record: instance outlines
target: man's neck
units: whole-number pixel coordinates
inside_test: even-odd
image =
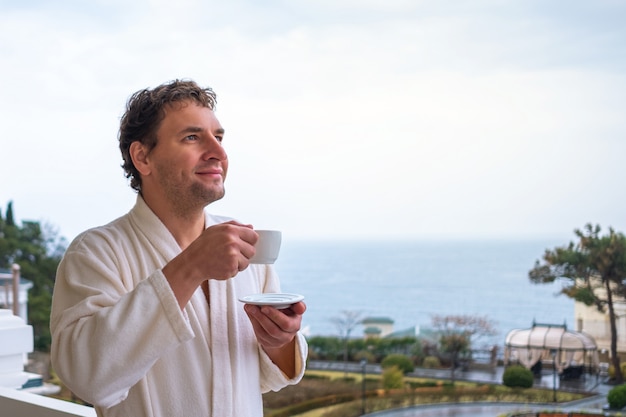
[[[145,202],[171,233],[181,248],[184,249],[192,243],[203,231],[205,227],[205,216],[203,207],[193,210],[188,210],[184,213],[179,213],[167,204],[161,201],[152,201],[144,196],[142,196]]]
[[[184,249],[188,247],[194,240],[198,238],[205,228],[205,219],[204,212],[202,211],[192,218],[172,217],[166,221],[162,220],[181,248]]]

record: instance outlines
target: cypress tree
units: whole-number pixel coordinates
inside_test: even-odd
[[[14,218],[13,213],[13,202],[11,201],[10,200],[7,207],[6,216],[6,225],[9,226],[15,226]]]

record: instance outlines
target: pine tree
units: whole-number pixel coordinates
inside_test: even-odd
[[[608,314],[610,329],[610,344],[611,360],[615,370],[614,383],[621,384],[624,380],[617,351],[618,329],[617,323],[618,315],[615,306],[620,303],[626,296],[626,236],[610,228],[607,235],[600,235],[601,229],[599,225],[587,224],[584,230],[574,230],[579,242],[571,242],[567,245],[550,250],[546,250],[543,256],[543,262],[537,261],[534,268],[529,272],[530,281],[538,284],[551,283],[558,279],[563,285],[561,292],[571,298],[588,306],[594,306],[599,312]]]

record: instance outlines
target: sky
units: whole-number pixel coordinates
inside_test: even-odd
[[[69,241],[85,229],[104,224],[127,212],[137,199],[123,174],[116,136],[126,101],[132,92],[183,77],[213,88],[219,97],[216,114],[226,131],[224,142],[230,163],[225,199],[208,206],[213,213],[231,216],[260,228],[282,229],[285,239],[440,239],[541,238],[574,239],[573,231],[591,223],[626,231],[626,1],[485,0],[443,1],[397,0],[188,0],[0,1],[0,209],[3,215],[10,200],[17,220],[33,220],[48,224]]]

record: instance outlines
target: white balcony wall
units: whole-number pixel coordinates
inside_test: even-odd
[[[96,417],[95,409],[89,407],[22,391],[0,387],[0,416],[23,417],[68,417],[72,416],[89,417]]]

